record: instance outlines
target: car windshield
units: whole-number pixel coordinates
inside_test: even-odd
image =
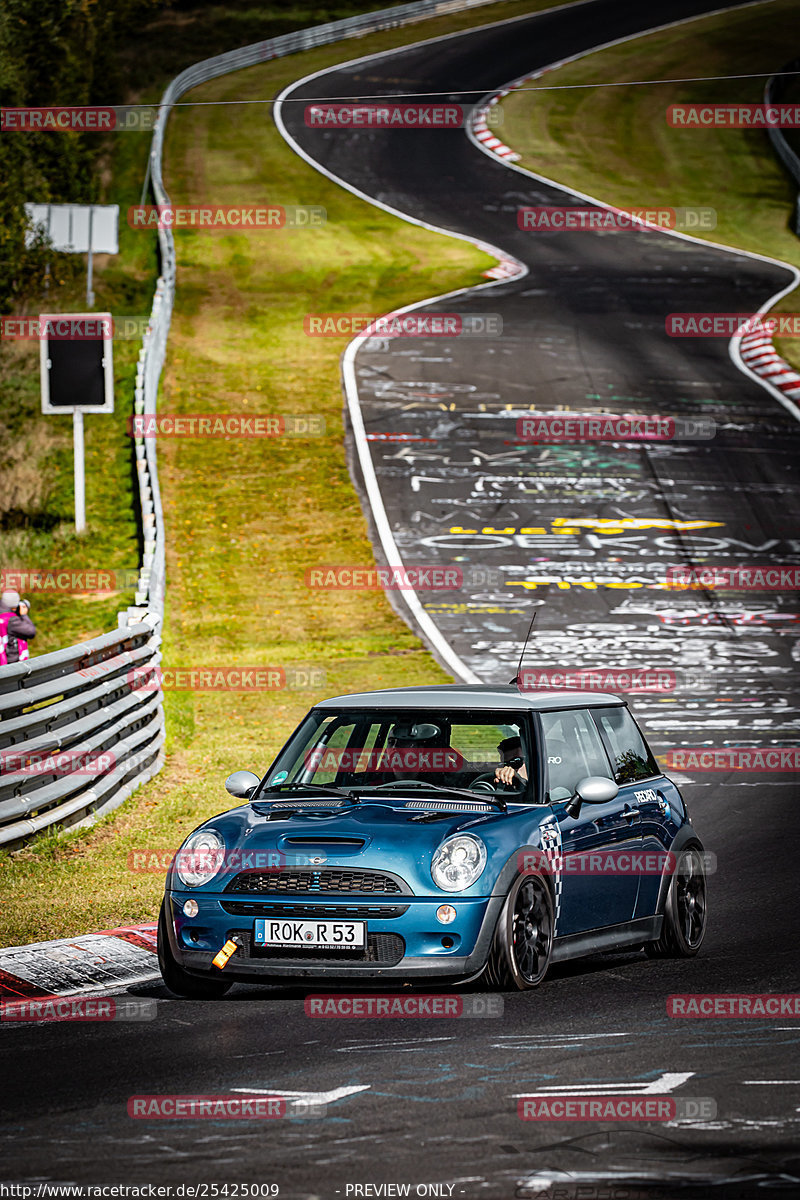
[[[527,797],[531,755],[527,723],[521,713],[458,711],[445,714],[438,710],[381,709],[357,710],[350,708],[341,710],[319,709],[311,712],[276,760],[259,793],[299,791],[305,789],[341,789],[351,794],[367,789],[387,794],[419,791],[423,788],[469,790],[513,798]]]

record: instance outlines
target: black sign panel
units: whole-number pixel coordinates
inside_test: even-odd
[[[114,325],[111,313],[53,313],[39,316],[42,413],[90,411],[112,413],[114,408],[113,343]]]
[[[47,355],[50,361],[49,374],[49,404],[53,407],[105,408],[106,400],[105,372],[103,362],[105,352],[103,339],[79,341],[59,340],[48,340]]]

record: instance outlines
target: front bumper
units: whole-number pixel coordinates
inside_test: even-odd
[[[314,899],[298,897],[296,904],[242,903],[231,913],[231,896],[205,895],[196,891],[173,891],[166,896],[167,929],[173,957],[185,971],[201,976],[211,975],[242,983],[323,978],[328,980],[411,979],[458,979],[476,974],[484,967],[505,895],[480,898],[398,896],[396,903],[367,903],[315,904]],[[298,916],[367,921],[368,951],[357,955],[319,950],[262,950],[255,946],[253,936],[255,917],[266,916]],[[238,946],[222,972],[212,964],[213,958],[229,938]],[[456,907],[457,919],[447,926],[436,921],[435,910],[444,902]],[[196,917],[186,918],[181,907],[191,897],[201,906]],[[452,946],[443,945],[442,938],[452,940]],[[394,915],[381,915],[384,909]]]

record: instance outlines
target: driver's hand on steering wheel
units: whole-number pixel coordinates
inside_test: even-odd
[[[504,765],[497,768],[495,772],[495,781],[500,782],[508,786],[514,786],[516,771],[510,765]]]

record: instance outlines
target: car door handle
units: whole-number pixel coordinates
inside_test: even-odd
[[[639,816],[639,812],[638,808],[625,808],[622,812],[622,817],[627,820],[631,820]]]

